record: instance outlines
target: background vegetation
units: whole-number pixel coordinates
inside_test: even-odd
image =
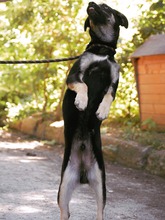
[[[81,11],[85,4],[82,0],[72,1],[74,0],[52,0],[48,1],[38,0],[14,0],[5,3],[1,9],[0,18],[1,18],[0,27],[0,48],[1,46],[0,60],[18,60],[23,59],[28,60],[57,58],[74,56],[82,53],[89,39],[88,34],[83,32],[83,27],[85,18]],[[57,120],[61,119],[61,103],[65,87],[65,78],[73,62],[67,62],[44,64],[22,65],[1,65],[0,72],[0,125],[3,125],[14,119],[26,116],[36,112],[40,112],[44,113],[50,112],[54,112]],[[163,33],[165,24],[165,13],[164,15],[165,3],[161,0],[156,2],[153,0],[147,0],[150,4],[149,10],[142,11],[140,17],[133,21],[136,32],[130,41],[126,42],[121,37],[118,45],[119,51],[116,57],[121,66],[121,74],[119,87],[116,99],[111,109],[110,116],[110,120],[114,120],[127,122],[131,120],[138,121],[138,102],[133,67],[130,58],[131,53],[152,34]],[[139,5],[139,11],[143,6]]]

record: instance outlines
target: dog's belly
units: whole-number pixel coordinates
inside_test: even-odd
[[[90,143],[90,138],[87,138],[87,139],[83,141],[76,137],[73,142],[72,147],[70,158],[68,164],[71,168],[72,172],[75,172],[77,176],[77,183],[84,184],[89,183],[89,174],[92,168],[95,166],[96,160],[93,153],[92,148],[91,141]]]

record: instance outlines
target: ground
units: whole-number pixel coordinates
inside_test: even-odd
[[[20,133],[0,131],[0,220],[33,220],[37,219],[44,220],[56,220],[60,219],[60,215],[56,200],[60,178],[60,171],[62,160],[63,146],[61,145],[50,146],[36,139],[32,139]],[[106,161],[107,187],[107,204],[105,210],[105,220],[116,220],[120,219],[133,220],[161,220],[165,219],[165,180],[159,177],[151,175],[143,171],[123,167]],[[86,186],[80,187],[82,188],[77,189],[72,198],[70,207],[71,209],[71,216],[70,220],[94,220],[96,215],[96,203],[91,189]]]

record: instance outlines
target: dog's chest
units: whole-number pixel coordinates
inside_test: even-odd
[[[88,69],[90,65],[96,62],[100,62],[108,59],[108,56],[104,56],[96,55],[92,53],[88,52],[85,52],[82,57],[80,63],[80,69],[82,74],[86,71],[87,67]]]

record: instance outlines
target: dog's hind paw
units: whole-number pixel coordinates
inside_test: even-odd
[[[75,102],[74,103],[78,110],[82,111],[85,110],[86,106],[87,108],[88,101],[88,97],[86,93],[77,93],[75,100]]]

